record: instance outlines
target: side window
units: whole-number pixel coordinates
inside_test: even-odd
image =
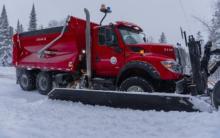
[[[103,46],[101,45],[113,46],[117,46],[117,38],[115,33],[113,29],[114,28],[108,27],[100,27],[99,32],[99,45]]]

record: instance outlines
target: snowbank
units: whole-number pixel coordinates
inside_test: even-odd
[[[14,67],[1,67],[0,65],[0,75],[4,76],[15,77],[16,72]]]
[[[23,92],[15,83],[14,75],[15,70],[12,68],[0,68],[0,138],[53,138],[70,137],[79,138],[90,137],[101,138],[105,137],[110,138],[114,137],[123,138],[137,137],[158,138],[199,138],[203,137],[210,138],[220,138],[220,112],[210,113],[197,113],[175,112],[171,112],[167,113],[165,112],[145,111],[147,112],[122,109],[116,109],[105,107],[96,107],[84,105],[77,103],[47,100],[47,97],[41,95],[36,92]]]

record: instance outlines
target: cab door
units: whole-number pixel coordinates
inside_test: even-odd
[[[125,60],[123,47],[120,47],[118,40],[118,38],[114,26],[103,26],[96,29],[96,33],[94,34],[98,34],[95,43],[94,41],[93,54],[94,52],[93,58],[94,68],[93,68],[96,75],[106,77],[116,77],[119,72],[121,68],[124,64]]]

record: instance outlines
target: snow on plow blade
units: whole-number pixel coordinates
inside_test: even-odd
[[[203,111],[211,112],[212,111],[212,107],[205,102],[195,97],[183,95],[173,94],[150,93],[135,93],[137,92],[131,93],[106,91],[92,90],[84,90],[62,89],[54,89],[53,91],[49,93],[49,99],[56,100],[62,100],[76,102],[80,102],[84,104],[94,105],[107,106],[117,108],[126,108],[140,110],[146,110],[167,111],[184,111],[188,112]]]

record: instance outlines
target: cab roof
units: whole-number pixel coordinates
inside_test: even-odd
[[[115,25],[119,27],[127,27],[135,29],[135,30],[143,32],[143,29],[139,26],[133,23],[124,21],[117,21]]]

